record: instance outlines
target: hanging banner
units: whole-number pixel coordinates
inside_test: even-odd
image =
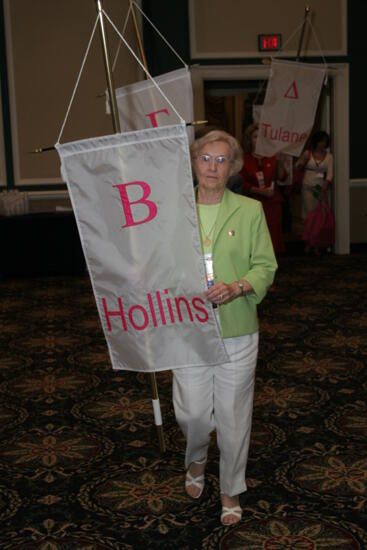
[[[138,130],[148,128],[178,124],[180,120],[167,101],[150,79],[116,89],[116,98],[120,122],[121,132]],[[185,121],[190,122],[194,121],[193,102],[193,95],[190,70],[186,68],[177,70],[154,77],[155,81]],[[193,129],[189,128],[189,138],[193,137]]]
[[[322,85],[325,79],[326,69],[315,65],[285,61],[272,61],[270,74],[263,106],[261,110],[257,143],[255,153],[264,156],[272,156],[279,152],[286,153],[293,156],[299,156],[302,151],[312,129]]]
[[[63,176],[68,186],[99,313],[114,369],[153,372],[179,367],[218,364],[229,360],[225,350],[213,312],[212,305],[204,299],[203,293],[206,288],[206,279],[199,236],[187,136],[185,124],[90,139],[55,146],[61,158]]]

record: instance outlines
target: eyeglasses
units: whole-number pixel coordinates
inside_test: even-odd
[[[216,165],[224,165],[230,162],[229,158],[223,155],[221,155],[214,157],[208,154],[202,154],[197,157],[198,160],[204,164],[208,164],[208,165],[213,161],[214,161]]]

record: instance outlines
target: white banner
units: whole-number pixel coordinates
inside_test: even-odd
[[[272,156],[279,152],[287,153],[293,156],[300,155],[312,129],[322,85],[325,79],[326,69],[315,65],[278,60],[272,61],[270,74],[263,107],[261,112],[258,137],[256,147],[256,153],[262,156]]]
[[[116,98],[120,122],[121,132],[138,130],[146,128],[178,124],[180,120],[170,105],[151,80],[149,79],[116,89]],[[194,118],[193,105],[193,95],[190,70],[186,68],[177,70],[154,77],[155,81],[181,116],[187,122],[192,122]],[[193,137],[193,129],[189,128],[189,137]]]
[[[56,146],[62,162],[62,174],[68,186],[99,313],[109,350],[113,368],[149,372],[187,366],[217,364],[228,360],[211,305],[203,297],[206,281],[199,235],[187,137],[185,124],[171,126],[96,138]]]

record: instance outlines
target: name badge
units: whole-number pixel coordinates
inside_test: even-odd
[[[214,285],[214,278],[213,261],[212,254],[210,253],[206,253],[205,255],[204,253],[204,258],[206,274],[207,284],[208,288]]]
[[[257,173],[256,171],[256,177],[260,188],[263,188],[265,186],[264,179],[264,173],[262,171],[258,171]]]

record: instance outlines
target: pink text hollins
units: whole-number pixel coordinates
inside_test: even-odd
[[[198,295],[189,299],[183,296],[173,297],[168,297],[168,288],[162,292],[158,290],[153,293],[147,293],[144,305],[140,304],[124,307],[123,296],[118,296],[115,304],[107,303],[106,298],[102,298],[105,319],[110,332],[112,329],[112,323],[116,323],[126,332],[130,330],[142,331],[148,327],[153,328],[161,327],[165,325],[192,322],[206,323],[209,319],[205,300]],[[154,302],[152,294],[156,296]]]

